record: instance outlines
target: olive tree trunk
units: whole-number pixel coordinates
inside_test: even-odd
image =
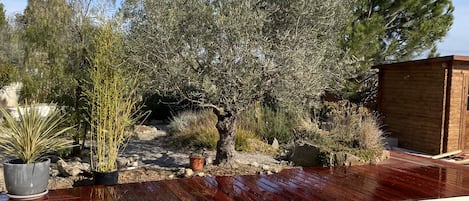
[[[232,163],[231,159],[235,156],[235,140],[236,116],[231,112],[226,112],[218,110],[213,110],[217,116],[218,120],[216,125],[219,135],[219,139],[217,143],[217,149],[216,158],[213,164],[218,165],[227,166]]]

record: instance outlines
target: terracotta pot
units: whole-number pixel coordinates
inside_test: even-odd
[[[205,157],[201,156],[190,156],[190,168],[195,171],[199,171],[203,170],[204,165]]]

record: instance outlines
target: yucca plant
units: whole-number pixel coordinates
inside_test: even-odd
[[[0,107],[0,112],[3,116],[5,120],[0,126],[0,149],[4,150],[6,153],[17,157],[24,163],[28,164],[33,163],[40,159],[44,154],[62,149],[67,148],[72,146],[72,142],[61,136],[72,128],[63,125],[65,118],[58,110],[52,110],[49,114],[44,116],[32,105],[27,104],[22,108],[17,108],[18,114],[18,118],[13,117],[5,108]]]

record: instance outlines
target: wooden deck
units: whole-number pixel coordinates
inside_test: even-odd
[[[410,155],[398,152],[391,152],[391,159],[380,165],[372,165],[348,167],[326,168],[301,168],[285,170],[277,174],[270,175],[203,177],[118,185],[109,187],[97,186],[90,186],[50,191],[45,200],[82,200],[125,201],[162,200],[166,201],[173,200],[318,200],[414,200],[460,196],[469,196],[469,168],[464,166],[449,163]]]

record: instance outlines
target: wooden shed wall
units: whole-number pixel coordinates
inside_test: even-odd
[[[384,124],[386,131],[390,132],[391,136],[398,138],[399,146],[405,148],[428,153],[437,154],[442,151],[442,131],[444,121],[443,117],[445,92],[444,92],[446,72],[441,63],[421,63],[417,64],[404,64],[400,66],[384,67],[380,69],[380,91],[378,103],[380,112],[384,113]]]
[[[467,133],[469,133],[469,129],[465,128],[468,120],[466,109],[467,107],[466,103],[467,99],[468,93],[467,79],[469,79],[469,64],[466,62],[461,62],[455,61],[452,66],[451,81],[451,85],[450,89],[451,93],[450,97],[449,118],[447,118],[448,122],[448,136],[447,140],[448,146],[447,151],[452,151],[460,149],[467,149],[468,140]]]
[[[447,142],[447,151],[452,151],[460,149],[459,144],[460,146],[460,138],[464,129],[462,127],[463,125],[461,121],[464,115],[462,112],[464,103],[462,98],[462,94],[464,85],[463,80],[464,82],[464,70],[458,69],[453,69],[451,75],[451,85],[449,101],[449,109],[447,121],[448,121]]]

